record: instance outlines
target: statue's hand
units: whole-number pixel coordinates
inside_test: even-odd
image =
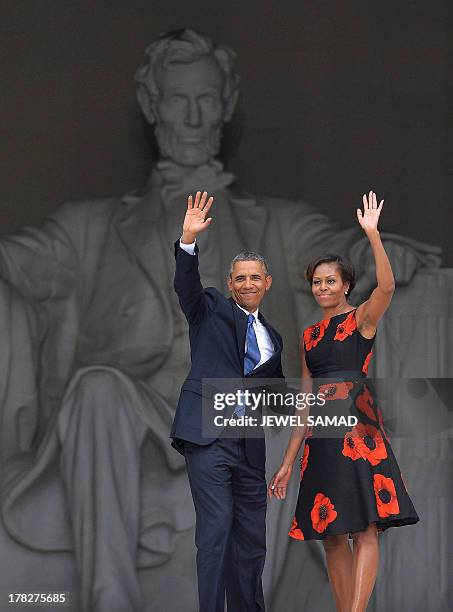
[[[386,252],[391,263],[393,273],[396,285],[405,285],[409,284],[413,276],[417,270],[422,264],[416,250],[407,245],[383,238],[383,242]],[[360,262],[371,284],[375,284],[375,266],[373,254],[369,247],[364,254],[365,261]]]
[[[382,233],[381,238],[391,263],[396,285],[401,286],[410,284],[417,270],[421,268],[438,268],[441,263],[441,248],[422,243],[414,239],[401,237],[394,234]],[[353,246],[349,254],[350,258],[356,269],[358,280],[355,290],[358,293],[369,294],[370,289],[374,287],[376,282],[374,258],[367,237]]]
[[[195,201],[193,201],[192,195],[188,195],[188,205],[183,224],[183,229],[182,242],[186,244],[190,244],[194,242],[197,234],[205,230],[210,225],[212,218],[206,218],[207,215],[213,203],[213,198],[212,196],[207,199],[207,194],[206,190],[202,195],[199,190],[195,197]]]

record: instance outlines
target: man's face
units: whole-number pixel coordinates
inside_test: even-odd
[[[169,158],[179,165],[195,167],[206,163],[218,154],[225,111],[222,95],[224,86],[224,78],[220,68],[212,57],[206,56],[193,63],[170,64],[161,74],[159,78],[160,95],[155,107],[156,123],[156,136],[162,157]]]
[[[264,267],[262,263],[258,261],[239,261],[234,264],[232,272],[227,282],[232,297],[236,303],[249,312],[253,313],[257,310],[266,292],[270,288],[272,281],[271,275],[266,275]]]

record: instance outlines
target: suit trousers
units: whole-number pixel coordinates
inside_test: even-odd
[[[248,463],[245,452],[245,439],[239,437],[231,438],[223,437],[206,446],[185,442],[185,459],[196,512],[196,535],[199,606],[200,612],[224,612],[226,595],[228,612],[256,612],[265,610],[261,578],[265,562],[266,546],[266,484],[264,468],[252,466]]]

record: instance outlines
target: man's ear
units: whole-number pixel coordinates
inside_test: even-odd
[[[153,101],[149,92],[145,85],[139,83],[137,90],[137,98],[141,109],[148,123],[152,125],[156,122],[156,118]]]
[[[267,275],[266,278],[266,290],[267,292],[270,288],[273,280],[271,275]]]
[[[231,274],[229,274],[226,278],[227,286],[229,291],[231,292],[232,290],[232,281]]]
[[[224,122],[227,123],[231,120],[234,113],[236,107],[239,94],[239,89],[232,92],[225,106]]]

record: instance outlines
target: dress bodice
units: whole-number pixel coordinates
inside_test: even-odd
[[[366,376],[374,342],[374,338],[368,339],[362,336],[358,330],[355,317],[356,309],[324,319],[304,330],[303,335],[306,363],[313,377],[327,377],[343,372],[350,372],[360,376]]]

